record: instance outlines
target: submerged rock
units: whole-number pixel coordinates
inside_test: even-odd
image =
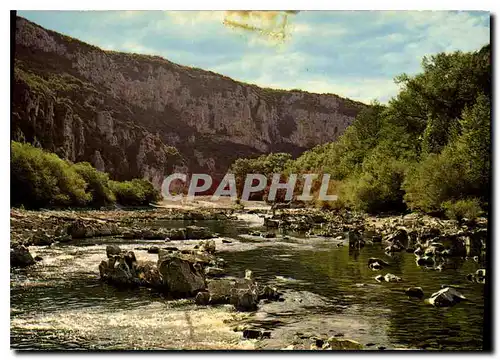
[[[10,266],[13,267],[26,267],[34,264],[36,262],[35,261],[32,256],[27,247],[26,247],[22,245],[18,245],[10,249]]]
[[[353,340],[347,339],[340,339],[336,337],[331,337],[324,341],[321,347],[321,350],[361,350],[363,349],[363,345]],[[316,340],[316,344],[312,344],[317,347],[318,342]]]
[[[154,254],[158,254],[160,249],[158,246],[152,246],[147,249],[148,254],[149,253]]]
[[[214,236],[210,230],[206,227],[202,227],[196,226],[192,225],[194,226],[187,226],[186,229],[186,235],[187,239],[210,239],[214,237]]]
[[[424,297],[424,293],[422,288],[420,287],[410,287],[405,290],[405,294],[409,296],[410,297],[416,297],[420,299],[421,299]]]
[[[405,248],[398,244],[392,244],[388,246],[383,250],[387,253],[389,253],[400,252],[404,250],[404,249]]]

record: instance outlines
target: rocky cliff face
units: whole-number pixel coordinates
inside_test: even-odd
[[[333,95],[322,95],[296,91],[278,91],[241,83],[215,73],[177,65],[159,57],[106,51],[41,27],[18,16],[16,23],[14,84],[12,110],[12,139],[38,142],[45,148],[72,161],[89,161],[98,169],[106,171],[119,180],[145,176],[159,186],[165,174],[176,170],[194,172],[207,172],[216,177],[221,177],[235,158],[271,152],[285,151],[295,155],[318,144],[336,140],[365,105]]]

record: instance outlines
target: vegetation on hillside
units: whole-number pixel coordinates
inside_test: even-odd
[[[399,94],[390,100],[387,106],[376,103],[360,112],[353,123],[337,142],[321,145],[307,151],[295,160],[289,160],[284,167],[285,173],[329,173],[336,184],[340,204],[349,208],[373,213],[384,211],[411,209],[432,213],[445,213],[450,217],[477,216],[481,208],[486,210],[490,196],[490,181],[491,65],[491,51],[489,44],[476,52],[441,53],[422,60],[423,72],[412,77],[404,74],[395,79],[401,88]],[[259,171],[262,163],[257,160],[240,159],[232,166],[240,170],[240,175]]]
[[[122,205],[131,206],[147,205],[152,202],[158,201],[160,197],[159,193],[150,182],[144,179],[135,179],[131,181],[118,182],[110,180],[108,174],[98,171],[86,162],[74,164],[60,158],[55,154],[43,150],[30,144],[11,141],[11,205],[37,209],[43,207],[99,207],[111,205],[116,202]]]

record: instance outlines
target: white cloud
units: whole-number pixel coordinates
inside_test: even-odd
[[[99,46],[105,49],[157,55],[178,63],[214,71],[233,78],[267,87],[296,88],[314,92],[330,92],[368,102],[375,98],[384,101],[397,93],[397,86],[393,82],[393,77],[404,72],[411,74],[420,71],[421,57],[443,51],[470,51],[478,49],[491,40],[487,13],[409,11],[321,12],[307,11],[288,17],[287,39],[283,42],[273,40],[256,32],[233,29],[223,24],[225,11],[128,11],[124,12],[70,12],[62,14],[37,13],[38,18],[46,17],[46,22],[41,24]],[[274,26],[274,17],[267,25]]]

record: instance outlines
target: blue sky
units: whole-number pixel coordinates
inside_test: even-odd
[[[422,56],[444,51],[475,50],[490,42],[489,12],[389,11],[304,11],[286,16],[286,38],[281,41],[272,35],[280,32],[273,25],[281,24],[285,15],[280,13],[273,17],[269,13],[255,12],[246,17],[236,14],[214,11],[19,11],[18,14],[45,27],[79,39],[104,49],[158,55],[176,63],[214,71],[236,79],[261,86],[285,89],[299,89],[320,93],[331,93],[365,102],[375,99],[385,102],[399,91],[393,81],[394,77],[404,72],[411,74],[419,72]],[[225,25],[224,20],[235,21],[264,29],[267,33],[243,30]]]

